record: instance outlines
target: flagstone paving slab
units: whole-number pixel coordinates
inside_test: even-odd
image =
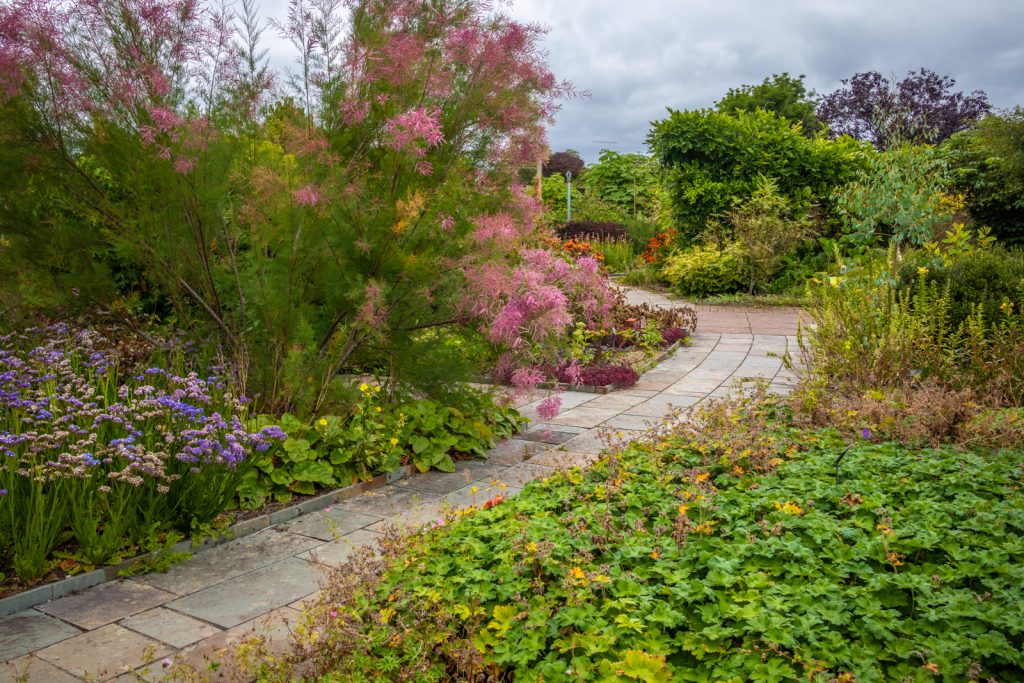
[[[360,529],[321,546],[302,554],[300,557],[309,561],[330,567],[339,565],[346,561],[357,548],[364,547],[376,547],[376,543],[383,537],[381,533],[372,529]],[[388,522],[382,522],[377,523],[382,526]]]
[[[501,475],[501,480],[510,487],[523,487],[531,481],[535,480],[542,479],[552,474],[552,468],[541,466],[532,462],[518,464],[507,468]]]
[[[642,435],[642,432],[623,429],[609,429],[606,423],[601,427],[589,430],[560,446],[568,451],[599,454],[610,447],[614,448],[615,444],[624,444]]]
[[[522,462],[531,454],[546,449],[546,444],[515,438],[504,440],[495,446],[488,455],[488,461],[496,464],[511,465]],[[539,428],[544,425],[537,425],[531,429]]]
[[[605,422],[602,426],[617,430],[646,430],[658,424],[660,419],[646,416],[632,415],[627,413],[623,413]]]
[[[278,526],[291,533],[302,535],[323,541],[329,541],[379,521],[380,517],[351,511],[337,506],[333,506],[324,510],[304,515]]]
[[[34,609],[30,609],[0,619],[0,660],[7,661],[81,634],[79,629]]]
[[[416,506],[437,501],[441,495],[397,486],[388,486],[342,501],[338,506],[352,511],[376,516],[383,519],[401,514]]]
[[[206,671],[209,664],[215,662],[223,662],[231,648],[244,640],[252,638],[262,638],[267,643],[269,651],[280,654],[286,651],[293,626],[301,619],[301,613],[289,607],[279,608],[245,623],[205,639],[182,650],[175,660],[184,664],[190,664],[200,671]],[[158,681],[162,679],[159,664],[146,680]]]
[[[582,406],[568,410],[549,420],[550,424],[559,425],[564,424],[579,427],[590,428],[594,427],[624,411],[623,408],[617,408],[613,407],[605,408]]]
[[[162,574],[149,574],[139,577],[140,581],[179,595],[187,595],[261,567],[277,562],[319,544],[320,540],[297,534],[289,533],[278,528],[270,528],[252,535],[231,541],[211,550],[197,553],[194,557]]]
[[[536,464],[542,465],[556,470],[561,469],[567,469],[577,467],[586,467],[597,461],[599,457],[596,453],[576,452],[557,449],[552,449],[544,453],[534,457],[531,462],[536,461]]]
[[[31,683],[79,683],[81,679],[35,656],[27,655],[6,663],[0,669],[0,682],[4,683],[18,681],[27,680]]]
[[[160,605],[177,597],[172,593],[161,590],[137,581],[130,580],[105,583],[72,595],[55,600],[39,606],[39,610],[86,630],[90,630]]]
[[[544,428],[535,428],[526,433],[520,435],[520,438],[537,442],[542,444],[557,445],[569,440],[576,436],[579,432],[562,429],[557,429],[557,426],[548,426]]]
[[[317,589],[319,576],[314,567],[305,560],[292,557],[233,578],[221,583],[168,603],[168,607],[224,628],[230,628],[251,620],[276,608],[285,606]]]
[[[101,681],[108,680],[142,665],[149,659],[159,659],[171,653],[172,649],[156,640],[147,637],[116,624],[108,624],[99,628],[40,650],[38,656],[49,663],[80,678]]]
[[[119,621],[119,625],[178,649],[183,648],[207,637],[222,632],[220,628],[181,613],[162,607],[158,607]]]

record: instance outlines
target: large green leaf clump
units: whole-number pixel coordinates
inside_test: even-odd
[[[754,477],[743,466],[743,453],[718,461],[711,441],[699,451],[672,443],[633,448],[584,472],[577,470],[530,485],[517,499],[460,518],[454,525],[418,536],[362,607],[369,648],[353,660],[369,667],[386,657],[396,673],[402,668],[395,658],[415,658],[419,680],[441,680],[456,662],[476,661],[479,671],[514,673],[516,681],[761,681],[1018,680],[1024,673],[1024,505],[1020,452],[977,453],[953,449],[910,450],[895,443],[857,445],[835,466],[843,444],[832,432],[797,434],[807,453],[781,448],[774,472]]]
[[[752,111],[742,110],[726,113],[711,110],[671,111],[667,118],[653,123],[647,142],[665,170],[664,183],[672,204],[675,221],[682,236],[691,238],[703,232],[713,220],[720,219],[739,203],[751,197],[761,176],[773,178],[781,193],[794,208],[828,204],[828,198],[836,188],[851,180],[867,154],[863,146],[849,138],[832,141],[822,138],[807,138],[799,127],[771,112],[759,109]]]

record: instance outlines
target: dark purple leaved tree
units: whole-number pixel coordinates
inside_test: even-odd
[[[984,91],[975,91],[969,94],[953,91],[954,79],[923,68],[916,72],[909,72],[907,77],[895,84],[875,71],[863,72],[841,81],[843,86],[822,99],[818,109],[818,117],[829,126],[830,133],[836,137],[846,134],[859,139],[869,141],[879,149],[891,148],[905,142],[935,144],[964,129],[991,109]]]
[[[543,175],[546,177],[553,175],[564,175],[567,171],[572,173],[574,177],[578,177],[584,166],[584,162],[577,152],[573,150],[567,150],[563,152],[557,152],[551,155],[549,159],[543,164]]]

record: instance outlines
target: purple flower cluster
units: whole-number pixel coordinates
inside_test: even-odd
[[[196,372],[179,375],[154,366],[120,382],[117,356],[96,348],[101,340],[92,330],[73,332],[64,324],[0,338],[0,449],[4,473],[49,480],[67,478],[92,478],[105,485],[120,481],[136,486],[151,478],[165,484],[199,468],[211,466],[234,467],[254,451],[264,451],[286,436],[275,426],[252,432],[244,423],[245,402],[232,395],[218,377],[201,378]]]

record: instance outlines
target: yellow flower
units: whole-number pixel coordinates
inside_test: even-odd
[[[573,567],[569,573],[570,578],[576,581],[580,581],[585,579],[585,573],[578,567]]]
[[[471,494],[476,494],[478,491],[479,490],[477,486],[472,486],[471,489]]]
[[[526,547],[527,552],[532,554],[538,552],[538,547],[536,543],[530,540]]]
[[[379,393],[381,391],[381,387],[379,385],[374,387],[374,391],[377,393]]]
[[[688,509],[688,505],[684,503],[679,506],[678,510],[679,516],[686,515]]]
[[[656,560],[660,558],[660,553],[657,551],[653,551],[650,555],[651,558]]]
[[[930,270],[926,267],[921,266],[923,267],[918,267],[917,272],[919,276],[926,276]]]
[[[788,500],[786,503],[775,503],[775,508],[785,513],[795,515],[802,515],[804,511],[796,504]]]
[[[1002,312],[1006,315],[1011,315],[1013,311],[1014,307],[1013,303],[1007,300],[1002,302],[999,307]]]
[[[327,426],[328,423],[326,419],[325,418],[321,418],[318,422],[319,425],[322,426]]]
[[[389,441],[392,446],[397,446],[397,445],[399,442],[400,441],[396,438],[392,437]]]
[[[382,412],[382,408],[378,406],[374,408],[377,413],[381,413]]]
[[[361,383],[359,387],[360,391],[365,393],[369,390],[369,386],[365,383]]]
[[[710,474],[706,472],[703,472],[696,475],[695,480],[698,483],[703,482],[709,479]]]
[[[711,535],[713,531],[712,523],[708,522],[704,522],[696,526],[694,530],[697,533],[707,535]]]

